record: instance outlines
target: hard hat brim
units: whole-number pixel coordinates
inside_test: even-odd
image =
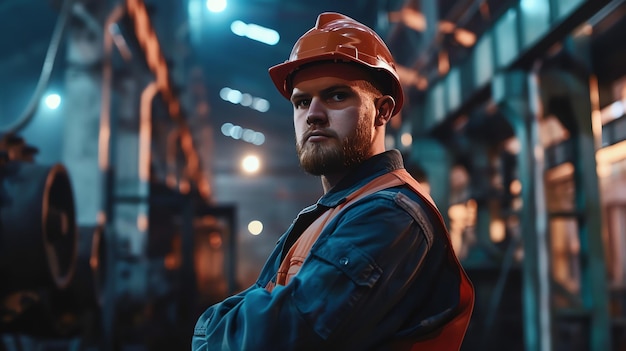
[[[400,112],[403,105],[403,91],[398,78],[394,76],[387,71],[374,66],[371,66],[361,61],[355,60],[351,55],[335,51],[323,54],[291,61],[287,61],[283,63],[270,67],[268,71],[273,83],[282,96],[289,100],[293,89],[292,82],[292,75],[301,67],[310,63],[326,61],[349,62],[356,63],[373,70],[387,74],[392,82],[392,92],[390,92],[395,100],[394,115]]]

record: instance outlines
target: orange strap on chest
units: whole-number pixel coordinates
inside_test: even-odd
[[[370,182],[347,197],[346,201],[334,208],[329,209],[319,217],[303,232],[290,249],[281,263],[277,272],[276,282],[269,282],[265,289],[271,292],[275,285],[287,285],[291,279],[299,270],[313,245],[328,222],[333,218],[344,208],[349,204],[370,194],[384,189],[403,184],[401,180],[389,173],[388,173],[374,179]]]

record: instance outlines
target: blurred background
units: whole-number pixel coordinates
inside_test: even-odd
[[[194,321],[206,307],[253,284],[269,252],[300,210],[323,195],[319,179],[302,172],[295,153],[290,104],[273,87],[266,69],[287,59],[294,41],[314,24],[319,12],[341,12],[375,29],[394,53],[405,92],[405,106],[387,129],[387,147],[401,150],[408,170],[429,188],[447,223],[455,250],[476,288],[476,306],[462,350],[586,351],[626,350],[626,6],[625,0],[169,0],[0,0],[0,350],[189,350]]]

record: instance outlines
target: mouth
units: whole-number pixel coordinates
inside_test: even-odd
[[[306,141],[317,142],[322,141],[330,138],[334,138],[335,134],[330,131],[318,130],[314,130],[307,132],[304,136],[305,143]]]

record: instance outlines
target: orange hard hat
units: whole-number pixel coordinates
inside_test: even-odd
[[[334,60],[357,63],[383,73],[390,90],[386,92],[394,97],[396,103],[393,113],[394,115],[399,112],[403,104],[403,93],[392,55],[385,43],[373,30],[349,17],[338,13],[327,12],[319,15],[317,19],[316,25],[299,38],[295,44],[288,60],[269,69],[269,73],[273,82],[281,94],[290,100],[292,90],[291,75],[301,66],[312,62]]]

